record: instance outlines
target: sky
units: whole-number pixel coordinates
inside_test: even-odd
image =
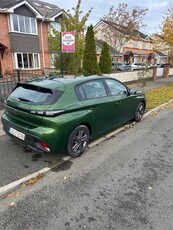
[[[134,8],[139,7],[140,9],[144,9],[148,8],[147,14],[145,16],[143,22],[146,26],[146,28],[144,28],[140,31],[148,35],[150,35],[158,31],[159,31],[159,26],[162,23],[164,14],[168,9],[173,7],[173,1],[171,0],[140,0],[132,1],[134,0],[129,1],[125,0],[124,1],[116,0],[93,0],[95,1],[87,0],[82,0],[81,5],[81,11],[82,9],[84,15],[92,6],[93,8],[92,13],[91,13],[87,22],[87,26],[88,25],[92,24],[94,26],[103,16],[103,15],[108,13],[111,6],[115,6],[114,7],[115,10],[117,8],[119,3],[126,3],[128,6],[128,10],[130,11]],[[52,3],[65,10],[70,10],[73,8],[71,7],[76,7],[78,1],[76,0],[43,0],[46,2]]]

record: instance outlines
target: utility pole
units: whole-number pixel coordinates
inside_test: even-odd
[[[61,62],[61,77],[63,78],[64,77],[63,74],[63,60],[62,47],[62,34],[60,31],[60,48]]]

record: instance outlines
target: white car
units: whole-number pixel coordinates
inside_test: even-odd
[[[136,63],[132,63],[131,66],[132,70],[139,70],[147,67],[147,64],[138,62],[134,62]]]

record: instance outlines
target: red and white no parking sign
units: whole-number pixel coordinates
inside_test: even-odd
[[[61,35],[62,49],[62,53],[74,53],[75,51],[75,32],[73,31],[71,32],[62,32]]]

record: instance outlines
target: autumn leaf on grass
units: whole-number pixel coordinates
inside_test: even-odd
[[[167,86],[161,87],[146,91],[145,93],[147,101],[147,109],[151,109],[156,108],[156,107],[169,101],[172,99],[173,99],[173,85],[169,85]]]

